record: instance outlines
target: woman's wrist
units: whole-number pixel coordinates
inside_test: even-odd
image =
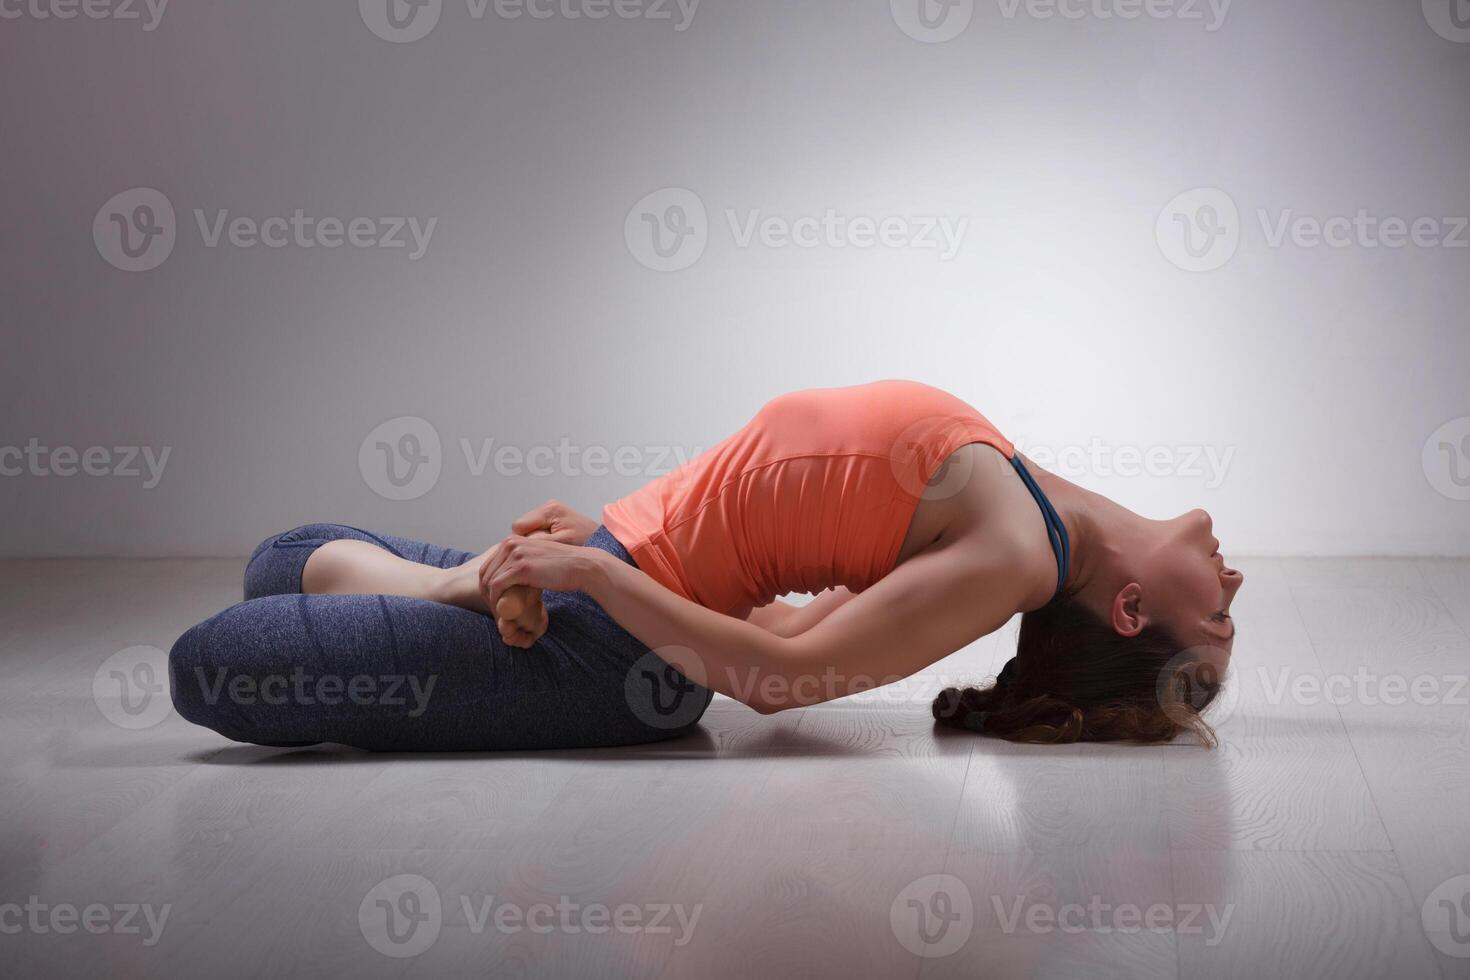
[[[596,548],[582,548],[584,561],[578,574],[579,582],[576,589],[588,595],[600,603],[611,587],[615,570],[612,566],[623,564],[606,552]]]

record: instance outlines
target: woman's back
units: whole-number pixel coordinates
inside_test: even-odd
[[[710,608],[736,615],[788,592],[817,592],[840,585],[858,593],[893,570],[920,496],[938,467],[961,446],[980,441],[1011,457],[1014,447],[974,408],[946,392],[917,382],[890,380],[849,387],[805,390],[771,400],[739,431],[686,464],[605,508],[603,520],[647,574],[674,592]]]

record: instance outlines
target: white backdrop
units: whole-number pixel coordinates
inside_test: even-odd
[[[909,376],[970,400],[1036,459],[1153,517],[1205,505],[1231,554],[1470,554],[1470,181],[1470,31],[1450,16],[1456,0],[1259,3],[1104,0],[685,1],[508,0],[204,3],[138,7],[141,18],[57,19],[40,0],[0,29],[5,233],[0,240],[0,505],[3,555],[233,555],[294,524],[328,519],[473,548],[492,542],[516,513],[552,494],[590,511],[741,424],[765,399],[788,389]]]

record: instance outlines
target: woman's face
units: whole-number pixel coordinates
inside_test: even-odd
[[[1231,604],[1243,581],[1241,573],[1227,566],[1220,553],[1209,514],[1200,508],[1170,520],[1157,522],[1159,532],[1152,547],[1141,558],[1136,573],[1143,588],[1142,609],[1151,617],[1171,628],[1183,642],[1220,649],[1229,657],[1236,628],[1230,617]]]

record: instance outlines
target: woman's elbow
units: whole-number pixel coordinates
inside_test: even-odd
[[[775,700],[765,697],[756,696],[745,700],[746,705],[762,715],[772,715],[796,706],[788,700]]]

